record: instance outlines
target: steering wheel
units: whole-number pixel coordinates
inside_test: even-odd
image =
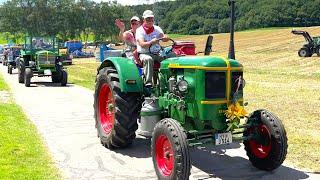
[[[175,43],[175,41],[173,39],[169,38],[167,39],[172,42],[166,45],[163,44],[164,41],[162,40],[165,38],[160,38],[158,39],[159,43],[157,44],[151,44],[149,47],[149,53],[154,55],[158,55],[161,54],[162,51],[166,48],[171,47],[171,49],[166,52],[171,52],[172,50],[172,48]],[[160,46],[159,50],[157,51],[152,51],[152,48],[156,46]]]

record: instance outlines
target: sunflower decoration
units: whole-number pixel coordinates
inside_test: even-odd
[[[240,102],[236,102],[229,105],[227,110],[225,110],[225,116],[227,117],[228,121],[228,126],[227,131],[231,131],[236,128],[237,128],[240,123],[240,119],[246,116],[247,114],[247,113],[243,107],[238,103]]]

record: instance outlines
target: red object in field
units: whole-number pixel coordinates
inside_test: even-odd
[[[189,55],[195,55],[195,43],[190,41],[176,41],[174,45],[173,46],[173,51],[176,55],[180,56]]]

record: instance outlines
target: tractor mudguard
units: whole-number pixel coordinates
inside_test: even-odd
[[[138,69],[135,63],[130,59],[122,57],[110,57],[106,59],[105,59],[97,69],[97,74],[102,69],[106,67],[115,67],[119,76],[120,86],[122,92],[143,92],[143,84],[141,76],[139,74]]]

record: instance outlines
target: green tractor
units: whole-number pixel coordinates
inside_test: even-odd
[[[318,55],[316,56],[320,56],[320,36],[316,37],[311,37],[309,33],[307,31],[293,30],[292,29],[292,33],[296,35],[300,35],[304,36],[305,40],[307,43],[303,45],[303,47],[298,51],[298,55],[301,57],[310,57],[315,53]]]
[[[112,57],[105,59],[97,70],[96,84],[94,98],[94,105],[95,125],[102,145],[109,149],[118,148],[124,148],[132,144],[136,136],[136,132],[142,136],[151,137],[151,153],[155,170],[159,179],[189,179],[191,167],[191,161],[189,153],[189,147],[200,146],[207,144],[212,144],[216,145],[229,144],[236,141],[242,141],[250,161],[258,169],[269,171],[276,169],[283,163],[287,152],[287,139],[285,129],[281,121],[277,116],[265,109],[257,110],[248,115],[244,109],[243,91],[245,86],[245,81],[243,77],[243,66],[235,59],[233,38],[234,30],[234,0],[230,0],[231,12],[231,36],[229,58],[210,56],[181,56],[169,58],[161,61],[160,67],[156,74],[157,83],[150,93],[144,85],[136,65],[132,60],[122,57]],[[207,43],[205,54],[210,54],[211,44]],[[208,41],[212,41],[209,35]],[[173,48],[176,42],[173,41]],[[245,121],[240,123],[240,119]]]
[[[51,76],[53,83],[60,83],[62,87],[67,85],[67,73],[64,69],[62,63],[62,59],[59,54],[59,49],[57,39],[54,37],[26,37],[24,47],[21,51],[21,55],[16,59],[18,70],[18,79],[19,83],[24,83],[26,87],[29,87],[31,83],[31,78],[34,76],[42,77],[47,76]]]

